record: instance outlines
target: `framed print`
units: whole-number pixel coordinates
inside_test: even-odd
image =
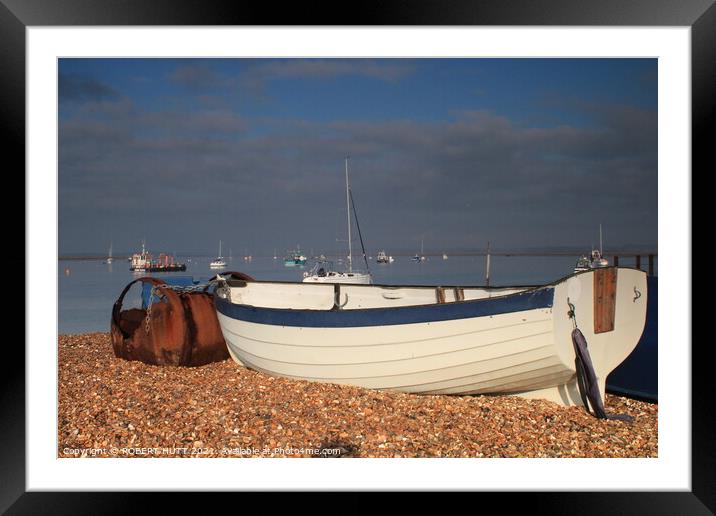
[[[456,2],[447,8],[420,1],[401,11],[397,3],[357,12],[353,25],[336,24],[331,11],[318,23],[295,6],[280,14],[252,7],[159,3],[150,8],[132,4],[0,0],[3,133],[10,152],[26,170],[26,349],[9,359],[2,399],[3,431],[1,509],[20,514],[67,502],[91,511],[137,497],[118,493],[71,494],[66,491],[236,491],[269,490],[530,491],[526,502],[601,514],[611,506],[631,511],[709,513],[716,505],[713,487],[713,447],[705,417],[709,412],[705,347],[691,344],[691,168],[703,166],[712,109],[715,9],[710,2],[631,2],[627,8],[616,2]],[[640,306],[639,330],[646,325],[646,285],[618,286],[648,264],[666,283],[657,307],[663,346],[658,350],[659,405],[607,393],[605,413],[638,413],[637,421],[585,423],[582,401],[599,415],[606,374],[598,342],[622,361],[638,343],[623,352],[625,320]],[[597,359],[580,361],[562,383],[542,384],[523,370],[534,359],[546,329],[524,338],[514,329],[552,313],[567,314],[568,332],[583,331]],[[223,333],[217,357],[191,352],[147,353],[155,319],[170,313],[196,336],[199,289],[215,288],[210,311]],[[483,318],[484,347],[516,340],[505,356],[468,354],[476,344],[433,332],[448,327],[455,306],[461,319]],[[332,342],[378,334],[369,318],[380,312],[380,325],[414,331],[370,344],[388,353],[378,361],[363,348],[348,356]],[[515,413],[504,417],[499,397],[472,397],[486,381],[538,399],[510,397]],[[576,271],[571,249],[559,251],[590,231],[592,261]],[[123,269],[158,272],[164,282],[128,290],[135,279]],[[480,269],[482,289],[472,288],[459,263]],[[141,309],[121,305],[125,293],[140,291]],[[363,276],[382,297],[360,297]],[[613,275],[596,271],[599,261],[616,260]],[[538,265],[543,247],[562,261]],[[543,409],[543,397],[574,412]],[[196,277],[183,286],[173,268]],[[501,363],[485,373],[467,364]],[[306,460],[335,453],[342,461]],[[474,420],[485,423],[485,434],[474,432]],[[424,318],[433,304],[443,312]],[[164,306],[180,294],[172,313]],[[573,332],[566,349],[577,352]],[[245,178],[238,193],[234,173]],[[322,422],[311,429],[302,417]],[[81,320],[67,306],[80,306]]]

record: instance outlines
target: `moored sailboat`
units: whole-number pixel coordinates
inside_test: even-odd
[[[329,261],[325,260],[317,262],[312,270],[304,274],[303,282],[324,283],[339,283],[368,284],[372,283],[372,277],[369,271],[353,271],[353,264],[351,226],[351,214],[352,198],[348,176],[348,157],[345,161],[346,198],[347,216],[348,251],[347,262],[347,270],[339,272],[333,268],[333,263]],[[367,263],[365,250],[363,247],[363,257],[367,268]],[[360,228],[357,223],[357,216],[355,213],[355,206],[353,206],[353,212],[356,218],[356,222],[360,234]]]
[[[424,254],[424,240],[425,239],[421,238],[421,249],[420,254],[415,255],[410,259],[414,262],[421,262],[426,261],[426,258]]]
[[[222,243],[220,239],[219,244],[219,252],[217,258],[210,263],[209,266],[212,269],[220,269],[224,268],[228,265],[222,255]]]

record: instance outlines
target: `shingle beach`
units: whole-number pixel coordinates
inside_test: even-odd
[[[151,366],[114,357],[108,333],[59,336],[59,368],[58,457],[473,457],[658,457],[658,405],[607,394],[605,404],[607,412],[633,415],[633,423],[596,419],[580,407],[565,408],[548,401],[527,400],[514,396],[471,396],[417,395],[277,378],[244,368],[231,360],[193,368]]]

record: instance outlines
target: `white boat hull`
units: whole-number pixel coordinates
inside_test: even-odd
[[[593,317],[594,311],[593,272],[579,274],[537,291],[522,288],[506,289],[469,288],[463,291],[464,301],[456,301],[458,291],[443,289],[441,303],[435,301],[435,289],[417,287],[391,288],[376,286],[341,286],[337,297],[342,309],[331,309],[335,302],[333,286],[248,282],[246,287],[230,287],[231,302],[217,296],[217,315],[231,355],[237,362],[268,374],[304,380],[355,385],[368,388],[432,394],[476,394],[501,393],[549,399],[563,405],[582,405],[576,385],[573,344],[571,340],[572,322],[568,315],[567,297],[574,304],[578,326],[586,337],[602,395],[608,374],[634,349],[643,331],[646,311],[646,277],[643,272],[631,269],[618,269],[615,329],[595,334]],[[421,317],[427,313],[428,321],[398,322],[401,317]],[[471,317],[464,316],[471,310],[486,311],[490,314]],[[454,307],[457,318],[444,318]],[[375,324],[366,323],[374,313],[378,317]],[[300,325],[304,315],[308,324]]]

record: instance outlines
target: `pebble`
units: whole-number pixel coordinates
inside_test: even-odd
[[[658,405],[607,394],[604,404],[607,412],[633,415],[633,423],[596,419],[580,407],[563,407],[545,400],[528,400],[513,396],[470,396],[418,395],[273,377],[247,369],[230,360],[199,367],[161,367],[115,358],[108,333],[59,336],[59,373],[58,457],[474,457],[658,457]]]

